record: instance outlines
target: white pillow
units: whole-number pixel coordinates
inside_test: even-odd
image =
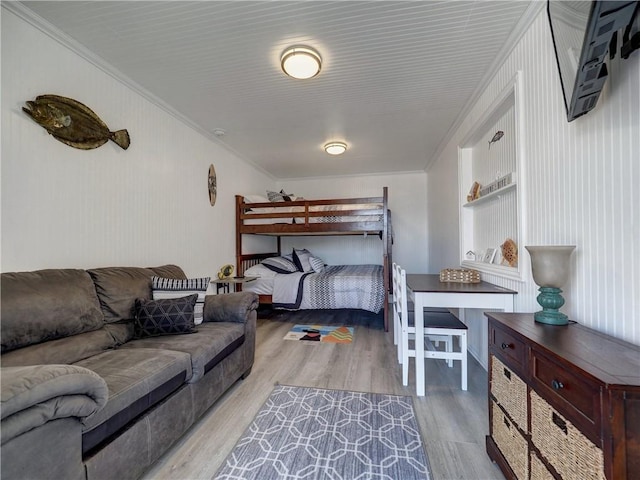
[[[261,264],[258,264],[251,267],[244,271],[244,276],[263,278],[271,278],[276,277],[277,273],[267,268]]]
[[[245,195],[244,198],[244,202],[247,203],[269,203],[269,199],[265,197],[260,195]]]
[[[313,269],[309,261],[309,260],[312,255],[307,249],[296,249],[294,248],[292,253],[293,257],[293,261],[298,269],[299,271],[306,272],[312,271]]]

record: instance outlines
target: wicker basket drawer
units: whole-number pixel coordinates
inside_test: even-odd
[[[497,401],[511,417],[520,429],[527,432],[527,386],[515,373],[501,362],[499,358],[491,354],[491,393]]]
[[[515,426],[502,411],[492,399],[491,403],[492,413],[492,428],[491,436],[505,459],[511,468],[517,479],[525,480],[528,479],[528,446],[526,440]]]
[[[604,480],[604,461],[603,452],[586,437],[573,425],[555,410],[542,398],[535,391],[531,391],[531,437],[533,443],[564,480]]]
[[[530,476],[530,480],[555,480],[553,476],[544,464],[539,458],[535,452],[531,451],[531,463],[530,470],[531,474]]]

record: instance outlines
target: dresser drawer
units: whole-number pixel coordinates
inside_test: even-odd
[[[529,454],[527,441],[516,427],[495,402],[490,401],[492,422],[491,429],[491,436],[502,455],[511,468],[517,479],[522,480],[526,480],[529,478],[528,467]]]
[[[563,480],[605,480],[603,451],[595,445],[569,421],[534,391],[530,392],[531,411],[531,440],[533,444],[547,461],[556,470]]]
[[[527,432],[527,386],[521,378],[506,366],[495,356],[491,354],[491,382],[490,386],[491,394],[504,409],[522,431]]]
[[[555,478],[540,459],[536,453],[532,450],[530,453],[530,480],[555,480]]]
[[[496,353],[502,356],[517,370],[524,372],[526,355],[526,347],[524,343],[506,331],[499,328],[495,328],[494,324],[490,324],[489,339],[490,348]]]
[[[583,375],[576,369],[568,370],[567,366],[559,364],[549,359],[536,350],[532,350],[532,379],[537,390],[553,403],[563,405],[563,413],[575,423],[588,428],[592,438],[599,438],[601,415],[601,398],[599,385]]]

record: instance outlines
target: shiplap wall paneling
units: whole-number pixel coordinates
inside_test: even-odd
[[[524,245],[572,244],[578,246],[571,260],[571,273],[563,294],[566,302],[562,310],[581,324],[640,345],[640,270],[640,209],[636,198],[640,181],[640,52],[636,51],[625,61],[618,56],[608,63],[609,76],[595,109],[572,122],[567,121],[553,45],[546,12],[542,11],[499,69],[451,137],[449,145],[459,145],[481,115],[507,86],[516,72],[522,71],[522,100],[524,112],[520,141],[523,156],[518,188],[522,195],[522,209],[527,231],[519,240],[519,262],[523,269],[522,282],[489,273],[482,275],[485,280],[517,291],[516,310],[530,313],[540,309],[536,301],[538,290],[530,275],[530,261]],[[434,163],[440,165],[430,168],[427,174],[428,188],[443,182],[451,168],[442,165],[456,165],[458,160],[453,148],[447,147]],[[482,354],[486,340],[484,316],[480,310],[467,312],[466,322],[482,324],[476,337],[470,333],[470,349]],[[441,253],[455,247],[436,237],[431,239],[431,248]],[[429,226],[431,230],[442,227],[436,223]]]

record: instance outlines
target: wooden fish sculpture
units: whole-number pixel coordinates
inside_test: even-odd
[[[55,95],[40,95],[33,101],[25,101],[28,108],[22,107],[23,111],[55,138],[59,141],[75,148],[87,150],[97,148],[110,140],[114,141],[117,145],[126,150],[130,144],[130,137],[126,129],[111,132],[107,126],[93,111],[83,104],[73,99]]]
[[[489,142],[489,149],[490,151],[491,144],[496,142],[498,141],[504,136],[504,132],[502,131],[497,131]]]

